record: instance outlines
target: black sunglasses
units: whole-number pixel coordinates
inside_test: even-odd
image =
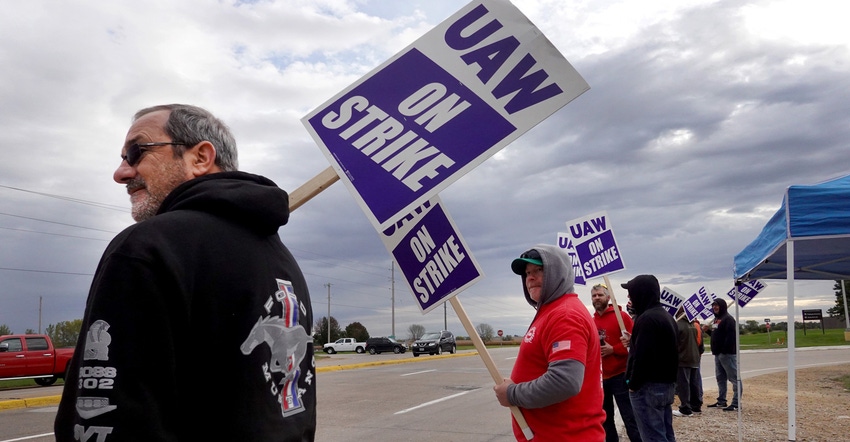
[[[150,142],[148,143],[135,143],[127,146],[125,155],[121,155],[122,160],[126,161],[130,167],[135,167],[141,159],[143,153],[149,150],[149,148],[153,147],[169,145],[173,145],[186,146],[186,143],[178,142]]]

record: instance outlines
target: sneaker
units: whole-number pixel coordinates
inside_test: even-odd
[[[731,405],[729,406],[725,407],[724,406],[723,411],[737,411],[738,409],[739,408],[735,405]]]
[[[692,409],[692,413],[695,414],[701,414],[701,409]]]
[[[680,417],[691,417],[693,413],[684,413],[678,410],[673,410],[672,412],[673,416]]]
[[[726,403],[716,402],[716,403],[708,405],[706,406],[709,408],[724,408],[728,405]]]

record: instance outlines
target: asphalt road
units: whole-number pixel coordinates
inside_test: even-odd
[[[492,392],[493,380],[478,355],[422,356],[415,359],[407,353],[400,355],[387,354],[375,355],[339,354],[320,360],[317,386],[319,403],[317,440],[325,442],[360,440],[450,441],[465,442],[492,441],[503,442],[513,441],[508,410],[498,405]],[[0,442],[21,441],[53,441],[52,424],[57,409],[54,405],[0,411]],[[741,361],[743,378],[787,370],[787,350],[744,352]],[[795,354],[797,369],[821,365],[850,364],[850,346],[837,349],[798,349]],[[489,350],[502,375],[509,375],[517,351],[516,347]],[[59,395],[59,387],[42,387],[11,392],[0,392],[0,403],[10,396]],[[713,357],[705,355],[702,364],[703,381],[708,385],[714,384]],[[387,365],[368,366],[375,362],[383,362]],[[352,368],[345,368],[350,364],[360,364]],[[741,400],[746,404],[747,396]]]

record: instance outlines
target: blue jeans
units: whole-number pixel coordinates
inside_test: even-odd
[[[629,391],[630,399],[640,433],[643,442],[676,442],[672,423],[672,405],[674,401],[674,395],[675,383],[646,383],[638,391]]]
[[[717,402],[721,404],[726,404],[727,388],[727,380],[732,384],[733,390],[733,396],[730,406],[739,406],[738,399],[742,389],[742,385],[739,386],[737,370],[737,354],[717,354],[715,357],[715,371],[718,388],[718,393]]]
[[[633,412],[627,387],[625,383],[625,374],[621,373],[610,378],[603,380],[603,387],[604,395],[603,408],[606,413],[606,419],[604,423],[604,427],[606,436],[606,442],[618,442],[619,438],[614,417],[615,412],[614,407],[615,400],[626,429],[627,435],[631,442],[641,442],[641,439],[635,416]]]

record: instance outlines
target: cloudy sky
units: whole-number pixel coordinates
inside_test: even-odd
[[[514,4],[535,23],[586,80],[592,88],[439,194],[486,276],[458,296],[472,321],[521,335],[534,314],[523,297],[519,278],[509,271],[510,261],[534,243],[553,243],[567,221],[600,211],[607,211],[627,269],[609,276],[616,285],[644,272],[657,275],[662,285],[686,296],[703,287],[722,296],[732,287],[732,258],[758,234],[790,184],[811,184],[850,173],[846,160],[850,135],[850,29],[825,1],[620,1],[514,0]],[[100,256],[110,239],[132,222],[126,190],[111,179],[132,114],[141,107],[177,101],[206,107],[230,125],[239,143],[241,169],[267,176],[290,192],[329,166],[299,119],[463,7],[466,2],[453,0],[122,1],[102,2],[36,0],[11,4],[0,17],[0,235],[0,322],[19,332],[82,317],[87,291]],[[309,283],[316,318],[331,314],[343,326],[358,320],[374,335],[407,336],[411,323],[467,335],[450,306],[423,315],[371,224],[343,184],[337,183],[294,212],[280,235],[299,260]],[[742,319],[785,321],[786,313],[785,281],[767,281],[768,289],[740,312]],[[797,282],[796,309],[833,307],[832,282]],[[577,286],[582,300],[590,307],[589,287]]]

